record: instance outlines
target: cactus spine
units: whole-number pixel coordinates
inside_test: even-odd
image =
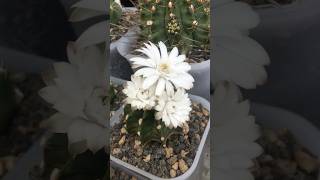
[[[207,48],[209,47],[210,23],[210,4],[209,0],[139,0],[139,7],[141,19],[142,36],[153,42],[165,41],[167,46],[176,46],[182,49],[186,52],[194,47]]]

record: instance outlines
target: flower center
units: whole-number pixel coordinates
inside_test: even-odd
[[[169,73],[169,65],[167,63],[163,63],[159,65],[159,71],[165,73]]]

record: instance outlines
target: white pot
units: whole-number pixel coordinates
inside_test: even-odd
[[[209,60],[199,63],[195,63],[191,64],[191,70],[189,71],[195,79],[194,86],[189,92],[192,94],[200,96],[206,98],[208,101],[210,98],[210,60]],[[118,44],[117,49],[120,55],[122,56],[131,64],[130,58],[134,57],[134,55],[130,54],[138,40],[139,28],[135,27],[130,30],[129,30],[127,34],[120,39]]]
[[[202,179],[203,162],[204,158],[204,153],[203,153],[206,141],[209,141],[209,137],[208,135],[210,127],[210,118],[209,121],[201,139],[197,152],[192,165],[184,174],[175,178],[170,178],[170,180],[181,180]],[[111,166],[118,168],[123,171],[130,175],[132,175],[140,179],[165,180],[164,178],[160,178],[150,173],[138,168],[119,159],[111,155],[110,156],[110,162]],[[191,100],[194,102],[201,103],[206,109],[210,110],[210,103],[206,100],[198,96],[190,95]],[[111,119],[110,122],[110,127],[111,127],[116,123],[120,121],[119,118],[120,116],[123,112],[123,107],[117,111]]]
[[[292,4],[284,5],[275,7],[274,5],[253,6],[254,10],[259,14],[261,21],[257,28],[252,31],[253,36],[258,38],[266,38],[270,37],[277,38],[288,38],[293,36],[297,33],[301,32],[309,28],[316,23],[318,23],[320,15],[319,6],[320,8],[320,1],[316,0],[296,0]]]
[[[308,149],[311,152],[318,157],[320,157],[320,143],[317,142],[320,137],[320,130],[313,125],[307,120],[303,117],[291,112],[287,111],[283,109],[262,104],[252,103],[251,110],[252,114],[256,116],[256,121],[264,127],[273,129],[286,128],[292,132],[298,142]],[[317,179],[320,180],[320,173]]]

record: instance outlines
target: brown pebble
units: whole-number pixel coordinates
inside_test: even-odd
[[[172,169],[177,170],[178,170],[179,164],[177,161],[176,164],[175,162],[172,166]]]
[[[126,134],[127,132],[125,128],[121,128],[121,134]]]
[[[135,140],[134,149],[138,149],[140,147],[141,143],[141,141]]]
[[[114,148],[112,152],[112,154],[119,154],[121,151],[121,149],[119,148]]]
[[[184,173],[189,169],[187,164],[186,163],[183,159],[180,159],[179,162],[179,169],[180,169],[182,173]]]
[[[150,153],[149,155],[145,156],[145,159],[144,157],[143,161],[148,162],[150,161],[151,157]]]
[[[172,169],[170,171],[170,177],[174,178],[175,176],[176,178],[176,170]]]
[[[127,161],[129,159],[125,156],[123,157],[122,158],[123,161]]]
[[[165,148],[165,150],[166,158],[170,158],[173,154],[173,148],[169,147],[170,148]]]
[[[134,176],[133,177],[132,175],[131,180],[139,180]]]
[[[294,157],[297,162],[299,167],[304,170],[308,172],[309,173],[315,172],[319,167],[319,161],[307,153],[301,150],[299,150],[294,153]]]
[[[181,157],[185,158],[186,156],[189,152],[183,150],[182,149],[180,153]]]
[[[143,150],[140,146],[139,148],[137,148],[136,156],[137,154],[137,156],[141,156],[143,154]]]
[[[118,143],[120,146],[124,144],[125,142],[125,138],[127,137],[123,136],[122,137],[119,141]]]
[[[182,127],[183,131],[183,134],[188,134],[189,130],[189,125],[186,123],[184,123]]]
[[[205,128],[206,126],[207,125],[203,122],[200,123],[201,127]]]
[[[178,160],[177,155],[173,155],[172,157],[168,159],[168,163],[171,165],[175,164],[177,161]]]
[[[202,112],[205,116],[209,116],[209,111],[207,109],[203,108],[202,107]]]
[[[199,134],[195,134],[196,139],[199,141],[201,140],[201,136]]]

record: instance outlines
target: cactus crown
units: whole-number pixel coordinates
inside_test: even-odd
[[[120,5],[118,3],[113,0],[111,0],[110,3],[110,20],[112,24],[117,24],[117,22],[119,22],[121,18],[122,14],[122,9]]]
[[[176,46],[186,52],[195,47],[198,47],[202,49],[209,49],[210,17],[210,4],[209,0],[139,0],[139,8],[141,19],[142,36],[153,42],[163,41],[170,47]]]
[[[126,129],[129,134],[136,134],[139,136],[140,140],[143,144],[146,144],[152,141],[156,141],[161,143],[161,144],[165,145],[167,140],[169,139],[171,135],[176,134],[180,132],[177,127],[177,129],[171,128],[173,129],[171,129],[165,126],[165,125],[162,121],[156,120],[155,119],[155,110],[132,110],[131,106],[129,104],[125,106],[124,111],[124,121]]]

